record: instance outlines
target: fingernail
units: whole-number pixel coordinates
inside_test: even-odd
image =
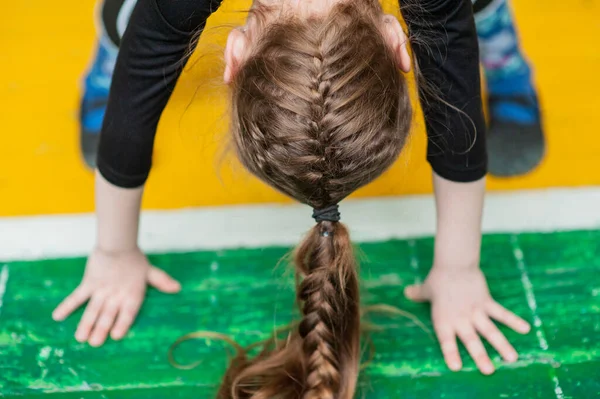
[[[78,332],[75,335],[75,339],[79,342],[81,343],[85,341],[86,339],[84,335],[82,333]]]
[[[89,340],[89,342],[90,346],[95,347],[97,347],[101,345],[100,339],[96,338],[93,338]]]
[[[495,370],[493,366],[494,365],[489,364],[488,365],[484,365],[482,368],[482,372],[486,375],[488,375],[493,374]]]
[[[510,363],[517,361],[518,357],[518,354],[515,352],[508,354],[505,360],[508,362],[512,362]]]
[[[530,331],[530,325],[526,323],[525,323],[521,325],[520,328],[523,333],[526,333]]]
[[[453,371],[459,371],[461,368],[461,364],[457,362],[452,362],[454,363],[450,363],[449,368]]]

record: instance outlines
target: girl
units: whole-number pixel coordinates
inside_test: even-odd
[[[409,72],[410,60],[402,27],[393,16],[384,15],[377,0],[256,0],[244,27],[231,31],[225,52],[224,80],[231,88],[233,138],[238,156],[247,169],[278,190],[316,209],[313,215],[317,224],[297,250],[296,266],[303,279],[297,291],[304,315],[298,330],[286,344],[251,361],[239,358],[228,372],[221,393],[224,398],[234,392],[240,397],[273,397],[276,390],[282,398],[352,398],[358,367],[358,291],[348,235],[337,211],[337,203],[384,172],[398,157],[410,129],[411,109],[403,72]],[[483,374],[495,371],[478,334],[488,340],[508,362],[517,360],[517,353],[491,320],[497,320],[524,334],[530,325],[492,300],[479,265],[486,159],[477,42],[470,0],[423,0],[403,7],[404,17],[415,40],[411,45],[425,81],[439,92],[420,91],[429,139],[428,158],[433,170],[438,222],[433,267],[424,284],[406,288],[406,296],[415,301],[431,301],[433,322],[445,360],[452,371],[462,368],[455,337],[461,339]],[[88,261],[81,285],[54,310],[54,319],[61,320],[89,300],[75,337],[98,347],[110,333],[113,339],[121,339],[134,321],[149,283],[164,292],[178,292],[180,285],[162,271],[151,266],[137,245],[137,230],[143,186],[150,170],[155,129],[188,54],[189,42],[218,6],[218,0],[139,0],[121,43],[98,153],[96,180],[97,244]]]
[[[489,116],[489,127],[487,143],[489,160],[488,167],[491,174],[497,176],[513,176],[525,174],[535,168],[543,158],[545,150],[545,141],[537,92],[532,77],[532,67],[522,49],[511,10],[509,0],[472,0],[480,48],[480,59],[487,87]],[[114,66],[121,38],[125,30],[132,10],[137,0],[102,0],[101,21],[102,31],[93,64],[85,78],[85,91],[80,108],[81,148],[83,158],[90,167],[95,167],[99,135],[105,110]]]

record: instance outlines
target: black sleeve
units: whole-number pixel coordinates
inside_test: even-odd
[[[470,182],[482,178],[487,173],[486,128],[482,107],[479,62],[479,50],[471,0],[408,0],[401,5],[403,16],[408,26],[413,52],[421,72],[420,93],[421,104],[424,112],[428,139],[427,158],[434,171],[443,178],[459,182]],[[452,108],[460,109],[464,114]]]
[[[97,161],[98,170],[111,183],[119,187],[130,188],[144,185],[150,171],[155,133],[161,115],[173,91],[178,78],[193,49],[192,40],[197,33],[204,28],[208,18],[218,7],[222,0],[138,0],[122,40],[115,68],[106,112],[101,133]]]

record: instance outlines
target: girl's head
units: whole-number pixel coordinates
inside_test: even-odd
[[[296,292],[303,316],[298,328],[286,341],[250,360],[242,356],[232,362],[219,393],[219,398],[351,399],[354,394],[360,359],[359,348],[359,299],[356,267],[347,230],[339,221],[336,205],[354,191],[378,177],[397,159],[409,133],[412,115],[406,82],[400,70],[408,71],[410,63],[405,44],[405,37],[397,20],[384,15],[376,0],[353,1],[323,0],[303,1],[285,0],[269,2],[264,0],[252,10],[246,29],[232,31],[227,44],[225,80],[230,83],[232,96],[232,132],[237,154],[246,168],[268,184],[291,197],[314,208],[317,223],[296,251],[295,263],[301,279]]]

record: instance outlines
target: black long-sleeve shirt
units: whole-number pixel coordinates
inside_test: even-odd
[[[190,46],[193,36],[205,27],[207,19],[220,6],[221,0],[138,0],[122,39],[101,134],[97,163],[100,173],[111,183],[119,187],[130,188],[144,185],[150,171],[155,134],[159,120],[191,51]],[[426,86],[435,90],[420,90],[420,99],[424,111],[428,140],[427,158],[436,174],[453,181],[466,182],[478,180],[486,174],[487,158],[485,143],[485,126],[481,101],[478,45],[472,9],[471,0],[412,0],[401,8],[411,36],[412,48]]]

